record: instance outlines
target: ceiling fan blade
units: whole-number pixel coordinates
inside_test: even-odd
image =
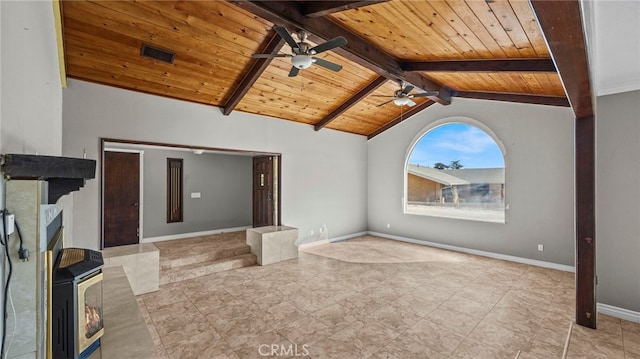
[[[419,93],[410,95],[409,97],[411,98],[418,97],[428,97],[440,95],[438,91],[431,91],[429,92]]]
[[[412,107],[416,105],[417,104],[413,101],[409,99],[407,103],[408,106]]]
[[[414,88],[414,86],[410,85],[408,85],[403,88],[401,92],[405,94],[409,94]]]
[[[293,55],[283,54],[252,54],[251,57],[254,58],[267,58],[284,57],[290,57]]]
[[[292,66],[292,67],[288,75],[288,77],[294,77],[298,75],[299,71],[299,69],[297,68]]]
[[[338,37],[332,39],[328,41],[318,45],[310,49],[309,52],[312,54],[317,54],[330,50],[334,48],[343,46],[347,44],[347,40],[343,37],[342,36],[338,36]]]
[[[380,107],[389,103],[395,100],[395,99],[395,98],[388,101],[382,103],[376,106],[376,107]]]
[[[341,70],[342,66],[329,61],[324,60],[319,58],[313,58],[314,63],[318,65],[333,71],[337,72]]]
[[[390,98],[394,98],[397,96],[387,95],[369,95],[369,97],[383,97]]]
[[[274,26],[274,30],[287,42],[292,49],[298,49],[299,51],[299,46],[298,44],[288,31],[287,29],[281,26]]]

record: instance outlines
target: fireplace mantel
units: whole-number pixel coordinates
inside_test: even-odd
[[[86,180],[95,178],[96,160],[65,157],[33,155],[25,154],[4,154],[2,157],[2,172],[7,179],[40,180],[49,182],[48,197],[48,204],[55,204],[59,198],[73,191],[78,190],[85,185]]]

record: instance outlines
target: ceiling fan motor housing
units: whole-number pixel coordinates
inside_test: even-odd
[[[291,58],[291,61],[293,65],[293,66],[299,69],[305,69],[311,66],[313,62],[313,60],[310,56],[304,55],[296,55]]]

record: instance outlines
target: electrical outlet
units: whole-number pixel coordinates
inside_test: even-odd
[[[313,228],[310,232],[311,235],[314,235],[314,231]]]
[[[390,224],[389,223],[385,226],[388,228],[390,228]]]
[[[319,229],[319,233],[323,233],[323,229],[321,226]]]
[[[544,248],[543,244],[538,244],[537,248],[539,252],[540,251],[543,251],[544,249]]]

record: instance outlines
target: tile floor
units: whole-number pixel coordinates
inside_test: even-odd
[[[574,279],[571,273],[453,252],[366,236],[340,243],[328,244],[310,248],[296,259],[265,266],[252,266],[161,286],[159,291],[138,297],[138,302],[156,345],[155,358],[264,358],[403,358],[522,358],[561,358],[574,309]],[[598,331],[574,325],[567,358],[640,358],[640,324],[600,315]]]

